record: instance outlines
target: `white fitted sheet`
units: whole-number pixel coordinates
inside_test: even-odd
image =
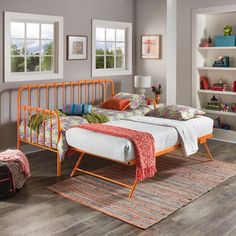
[[[76,127],[70,129],[66,131],[66,139],[69,146],[76,148],[91,154],[104,157],[123,162],[127,162],[131,160],[135,159],[134,148],[132,142],[127,139],[108,135],[95,132]],[[153,124],[135,122],[139,119],[133,116],[132,120],[122,120],[114,121],[106,123],[112,125],[136,130],[150,133],[153,135],[155,142],[155,146],[156,152],[172,146],[179,144],[179,139],[178,134],[176,129],[171,127],[166,127]],[[198,137],[201,137],[205,135],[213,133],[213,120],[207,117],[202,116],[186,121],[175,121],[178,122],[191,122],[195,130]],[[157,119],[164,119],[162,118],[154,118]],[[154,119],[151,116],[150,119]]]

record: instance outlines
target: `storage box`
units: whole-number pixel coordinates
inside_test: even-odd
[[[229,36],[216,36],[215,39],[215,47],[219,47],[236,46],[236,35],[231,35]]]

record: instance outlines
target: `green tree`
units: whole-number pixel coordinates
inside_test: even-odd
[[[12,54],[11,61],[11,71],[14,72],[24,72],[24,62],[25,60],[23,56],[21,58],[20,55],[24,55],[25,50],[24,48],[18,49],[16,44],[12,44],[14,45],[11,45],[11,56]]]
[[[44,56],[42,58],[41,65],[41,69],[44,71],[50,71],[52,70],[53,58],[53,44],[50,42],[44,49],[44,53],[43,51]]]

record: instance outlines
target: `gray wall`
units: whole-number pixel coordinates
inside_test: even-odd
[[[192,43],[191,39],[192,31],[191,19],[192,15],[192,9],[197,8],[203,8],[208,7],[228,5],[232,5],[236,3],[235,0],[178,0],[177,3],[177,104],[191,105],[191,94],[192,90],[191,86],[192,74],[191,76],[192,65],[191,61]]]
[[[136,61],[136,74],[141,75],[151,75],[152,79],[152,84],[155,85],[160,83],[163,87],[164,91],[166,91],[166,19],[167,9],[166,0],[136,0]],[[162,39],[161,48],[161,60],[145,59],[141,59],[141,35],[147,34],[161,34]],[[165,102],[165,93],[161,98],[162,102]],[[153,97],[153,94],[151,93],[151,89],[146,93]]]
[[[1,0],[0,3],[1,14],[0,21],[0,32],[3,32],[3,11],[9,11],[25,13],[56,15],[63,16],[64,18],[64,34],[66,39],[66,35],[86,35],[89,37],[88,60],[84,61],[68,61],[64,60],[64,80],[69,81],[74,80],[91,79],[91,19],[122,21],[133,22],[134,13],[133,12],[134,7],[133,0],[71,0],[67,1],[63,0]],[[17,98],[16,89],[21,85],[30,83],[29,82],[13,83],[3,83],[3,37],[0,37],[0,58],[2,58],[0,65],[0,145],[0,150],[5,148],[14,147],[16,144],[16,106]],[[133,87],[133,76],[124,76],[120,77],[115,77],[111,78],[115,81],[117,91],[121,90],[126,91],[132,91]],[[66,46],[66,41],[64,40],[64,46]]]

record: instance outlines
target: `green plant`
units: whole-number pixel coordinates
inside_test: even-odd
[[[152,92],[154,92],[156,94],[162,94],[163,91],[160,83],[157,88],[157,86],[152,86]]]

